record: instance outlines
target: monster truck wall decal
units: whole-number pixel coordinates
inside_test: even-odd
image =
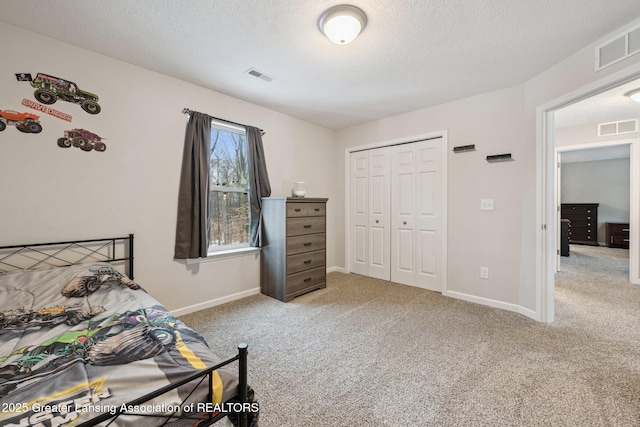
[[[7,125],[14,125],[20,131],[24,133],[39,133],[42,131],[42,127],[39,121],[39,116],[31,113],[21,113],[11,110],[0,110],[0,131],[3,131]]]
[[[102,152],[106,150],[106,144],[102,142],[102,138],[96,134],[84,129],[73,129],[71,130],[65,130],[64,133],[65,136],[58,139],[57,143],[59,147],[68,148],[72,146],[80,148],[84,151],[90,151],[93,149],[97,151]]]
[[[31,74],[25,73],[15,74],[19,81],[30,81],[31,86],[35,88],[34,97],[43,104],[49,105],[54,103],[59,99],[80,105],[84,111],[90,114],[97,114],[102,110],[98,102],[99,97],[92,93],[80,89],[74,82],[42,73],[38,73],[35,78],[31,78]]]
[[[22,105],[27,107],[32,108],[38,111],[43,112],[54,117],[64,120],[71,123],[73,119],[71,115],[64,113],[47,106],[41,104],[35,101],[26,98],[22,100]]]

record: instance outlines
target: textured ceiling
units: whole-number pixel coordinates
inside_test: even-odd
[[[640,88],[640,80],[636,80],[607,91],[580,102],[575,103],[557,111],[554,117],[556,127],[563,127],[587,124],[602,123],[640,118],[640,104],[623,95],[629,91]]]
[[[615,145],[617,146],[612,146],[592,148],[582,148],[574,150],[562,151],[560,157],[560,163],[574,163],[595,161],[630,158],[630,145]]]
[[[354,0],[349,3],[362,7],[368,17],[368,25],[360,37],[350,44],[342,46],[333,45],[317,29],[317,19],[324,10],[341,2],[321,0],[54,0],[0,0],[0,20],[155,71],[225,93],[328,128],[336,129],[431,106],[522,83],[598,39],[640,17],[640,0]],[[271,83],[244,73],[252,66],[275,78]]]

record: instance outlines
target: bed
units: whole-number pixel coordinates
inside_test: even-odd
[[[124,237],[0,247],[0,426],[84,426],[101,425],[124,426],[204,426],[219,422],[238,426],[257,425],[258,405],[252,390],[247,385],[247,345],[240,344],[236,355],[224,360],[214,354],[201,336],[178,319],[134,281],[133,247],[134,235]],[[229,365],[238,361],[237,370]]]

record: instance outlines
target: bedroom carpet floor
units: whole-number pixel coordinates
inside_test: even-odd
[[[561,270],[556,276],[556,322],[549,324],[539,323],[518,314],[445,297],[438,293],[351,274],[329,273],[327,288],[300,297],[286,304],[260,294],[181,317],[183,321],[201,333],[220,356],[232,355],[238,342],[249,343],[249,380],[261,404],[260,427],[307,426],[640,426],[640,286],[628,284],[628,250],[596,248],[572,245],[570,258],[562,257]]]

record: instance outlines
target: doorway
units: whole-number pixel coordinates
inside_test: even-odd
[[[636,195],[631,192],[631,166],[630,155],[632,146],[638,146],[638,138],[581,144],[563,145],[576,141],[571,137],[559,138],[556,153],[557,167],[556,178],[556,194],[555,198],[557,207],[556,230],[562,230],[562,208],[571,209],[569,203],[585,203],[594,202],[598,205],[596,218],[586,226],[593,226],[595,246],[610,247],[613,242],[608,242],[610,225],[615,224],[628,231],[630,219],[630,207],[633,203],[637,204]],[[561,250],[570,233],[572,238],[584,234],[585,224],[578,223],[579,230],[570,230],[575,224],[567,225],[564,233],[557,232],[557,256],[556,271],[561,271],[561,262],[571,256],[569,249]],[[628,277],[632,276],[630,271]]]
[[[554,295],[557,258],[557,236],[560,231],[557,223],[556,178],[557,168],[554,126],[555,113],[564,108],[606,92],[620,89],[629,84],[639,85],[640,72],[638,67],[629,67],[628,72],[609,76],[599,81],[538,108],[538,117],[540,125],[538,144],[538,158],[541,166],[538,170],[538,180],[540,191],[538,195],[539,216],[541,233],[538,241],[539,255],[539,275],[536,280],[537,286],[537,306],[536,310],[539,320],[546,322],[552,322],[555,316]],[[637,143],[631,144],[630,163],[631,184],[629,261],[630,265],[630,283],[640,284],[640,206],[638,200],[638,192],[640,188],[640,151]]]

